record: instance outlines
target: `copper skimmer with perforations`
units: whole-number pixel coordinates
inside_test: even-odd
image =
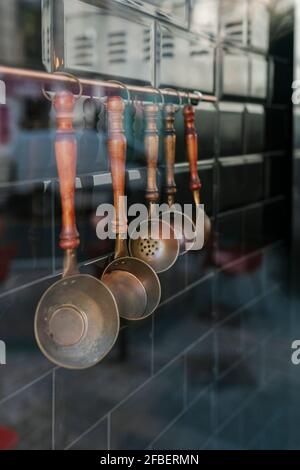
[[[157,127],[157,123],[159,108],[157,104],[148,104],[144,106],[145,126],[145,150],[147,162],[147,185],[146,198],[149,204],[149,219],[145,220],[140,226],[138,231],[145,229],[145,234],[139,237],[134,236],[130,239],[129,246],[130,254],[135,257],[146,262],[158,273],[165,272],[173,266],[179,256],[180,244],[171,225],[157,217],[155,213],[154,206],[159,200],[159,193],[157,185],[157,166],[159,150],[159,139]]]
[[[108,119],[108,149],[110,158],[114,195],[115,219],[113,226],[116,235],[115,258],[108,266],[105,270],[102,276],[102,280],[109,288],[113,293],[118,305],[120,316],[129,320],[141,320],[150,315],[154,312],[160,302],[161,292],[160,282],[157,275],[153,269],[143,260],[132,257],[129,257],[127,247],[127,218],[124,201],[125,187],[126,147],[127,144],[123,128],[124,122],[124,111],[125,107],[122,98],[117,96],[108,97],[107,105]]]

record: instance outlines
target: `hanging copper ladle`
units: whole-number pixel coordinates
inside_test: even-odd
[[[139,237],[134,236],[130,239],[129,246],[129,250],[131,255],[146,262],[158,273],[165,272],[173,266],[179,256],[180,244],[171,225],[159,218],[155,212],[155,205],[159,199],[159,193],[157,185],[157,167],[159,151],[159,139],[157,125],[157,121],[160,107],[156,104],[144,104],[145,130],[145,149],[147,164],[147,185],[146,198],[149,204],[148,219],[141,223],[138,232],[143,231],[146,233]],[[162,104],[164,104],[163,96],[161,92],[155,89],[155,91],[160,93],[162,98]],[[154,231],[155,236],[151,236]],[[169,234],[169,236],[164,236],[164,234]]]
[[[82,369],[90,367],[99,362],[112,348],[118,336],[119,328],[119,317],[117,304],[112,293],[104,283],[91,276],[78,273],[78,267],[76,257],[76,250],[80,243],[75,218],[75,209],[74,205],[77,151],[73,122],[75,101],[74,95],[68,91],[56,92],[53,100],[57,121],[57,128],[55,144],[55,149],[59,180],[62,209],[62,229],[60,237],[60,246],[64,251],[64,266],[62,278],[48,289],[41,298],[36,311],[34,328],[37,342],[44,355],[51,361],[59,366],[71,369]],[[52,101],[51,96],[44,91],[44,95]],[[82,86],[77,79],[80,89],[80,97],[82,93]]]
[[[112,96],[107,99],[108,125],[108,150],[110,158],[114,196],[115,218],[113,225],[113,229],[116,235],[115,258],[107,267],[102,276],[102,280],[110,289],[113,293],[119,308],[120,316],[129,320],[141,320],[152,314],[159,305],[161,294],[161,289],[160,282],[156,273],[147,263],[142,260],[133,257],[129,257],[127,246],[127,218],[124,199],[125,191],[126,147],[127,142],[124,133],[124,113],[125,107],[123,99],[118,96]]]
[[[170,209],[172,217],[171,222],[177,238],[180,243],[180,255],[184,254],[192,248],[194,244],[194,240],[195,226],[192,220],[181,210],[180,212],[173,210],[175,202],[175,198],[177,190],[174,171],[176,156],[176,141],[175,118],[176,114],[179,110],[182,104],[182,99],[178,91],[177,91],[179,102],[178,106],[171,103],[165,105],[163,110],[164,132],[164,148],[166,168],[165,178],[165,186],[164,191],[167,199],[167,203]],[[186,235],[187,229],[189,229],[188,238]],[[170,88],[165,90],[176,91]]]
[[[195,205],[197,209],[201,203],[200,192],[202,185],[198,173],[198,137],[197,132],[195,126],[195,110],[191,102],[184,107],[183,111],[185,126],[185,137],[187,156],[189,161],[190,171],[190,190],[192,191]],[[205,212],[204,215],[204,246],[209,239],[211,232],[211,222],[209,218]]]

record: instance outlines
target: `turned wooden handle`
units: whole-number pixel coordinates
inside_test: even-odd
[[[159,193],[157,185],[157,169],[159,150],[159,138],[157,126],[157,122],[159,111],[158,105],[154,104],[149,104],[144,106],[145,130],[145,136],[144,140],[147,165],[147,184],[146,199],[151,203],[156,203],[159,199]]]
[[[127,220],[124,197],[125,193],[125,182],[126,160],[126,148],[127,144],[124,129],[124,117],[125,105],[123,99],[117,96],[108,97],[107,103],[108,123],[108,149],[110,160],[114,196],[115,216],[115,220],[113,223],[113,229],[116,234],[127,234]]]
[[[164,145],[166,165],[166,178],[165,191],[166,195],[170,196],[174,196],[177,191],[175,179],[174,174],[175,158],[176,152],[176,138],[175,121],[176,107],[172,104],[167,104],[164,109]]]
[[[197,160],[198,162],[198,138],[195,126],[195,111],[192,105],[185,105],[183,112],[185,124],[185,137],[187,153],[188,158],[190,167],[190,187],[191,191],[196,191],[201,189],[201,182],[198,173]]]
[[[57,127],[55,143],[55,149],[57,166],[60,186],[60,190],[62,210],[62,228],[60,236],[60,247],[64,250],[74,249],[78,247],[80,242],[79,235],[76,225],[75,210],[75,184],[76,174],[77,152],[77,146],[73,124],[75,100],[74,95],[68,91],[63,91],[56,94],[54,101],[54,107],[56,111],[56,119]]]

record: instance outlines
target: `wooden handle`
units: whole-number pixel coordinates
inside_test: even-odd
[[[190,167],[190,187],[191,191],[196,191],[201,189],[201,182],[198,173],[197,160],[198,162],[198,138],[197,133],[195,127],[195,111],[192,105],[186,105],[183,111],[185,123],[185,137],[187,153]]]
[[[175,158],[176,150],[176,140],[175,121],[176,107],[172,104],[167,104],[164,109],[164,145],[166,165],[166,178],[165,191],[166,195],[173,198],[177,191],[175,179],[174,174]]]
[[[151,203],[156,203],[159,199],[159,193],[157,185],[157,167],[159,151],[159,138],[157,126],[157,121],[158,117],[159,109],[158,105],[154,104],[150,104],[144,106],[145,130],[145,136],[144,140],[147,165],[147,184],[146,199]]]
[[[117,96],[108,97],[107,103],[108,121],[108,149],[110,160],[114,195],[115,215],[115,220],[113,223],[113,229],[116,234],[127,234],[127,220],[124,197],[125,193],[125,182],[126,160],[126,147],[127,143],[124,131],[124,115],[125,107],[123,99]]]
[[[76,174],[77,152],[77,147],[73,123],[75,100],[74,95],[68,91],[63,91],[56,94],[54,101],[54,107],[56,111],[56,117],[57,127],[55,143],[55,148],[56,158],[60,187],[62,210],[62,228],[60,236],[60,246],[63,250],[76,249],[80,243],[78,230],[76,226],[75,211],[75,184]]]

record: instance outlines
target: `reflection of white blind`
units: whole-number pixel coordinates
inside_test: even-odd
[[[175,57],[175,50],[174,37],[172,34],[164,33],[163,32],[162,39],[162,53],[161,53],[163,58],[171,58]]]
[[[127,51],[128,47],[127,40],[127,35],[126,31],[118,30],[108,32],[107,39],[107,43],[108,57],[109,64],[122,64],[126,63],[127,57]]]
[[[222,6],[221,16],[222,26],[222,31],[225,38],[231,42],[239,44],[245,44],[246,40],[247,30],[247,23],[248,11],[247,2],[244,0],[240,0],[237,2],[234,0],[223,0],[221,4]]]
[[[218,0],[191,0],[191,25],[192,29],[200,33],[204,33],[208,35],[213,38],[217,35],[218,31],[218,9],[219,5]]]
[[[96,60],[96,43],[94,34],[82,34],[80,33],[74,37],[73,50],[73,60],[77,66],[82,66],[91,67],[95,64]]]
[[[140,17],[124,18],[113,11],[112,12],[78,0],[65,0],[65,28],[64,32],[65,54],[65,65],[72,69],[79,69],[119,77],[129,77],[138,80],[150,81],[152,72],[151,63],[153,32],[150,21],[137,22]]]

